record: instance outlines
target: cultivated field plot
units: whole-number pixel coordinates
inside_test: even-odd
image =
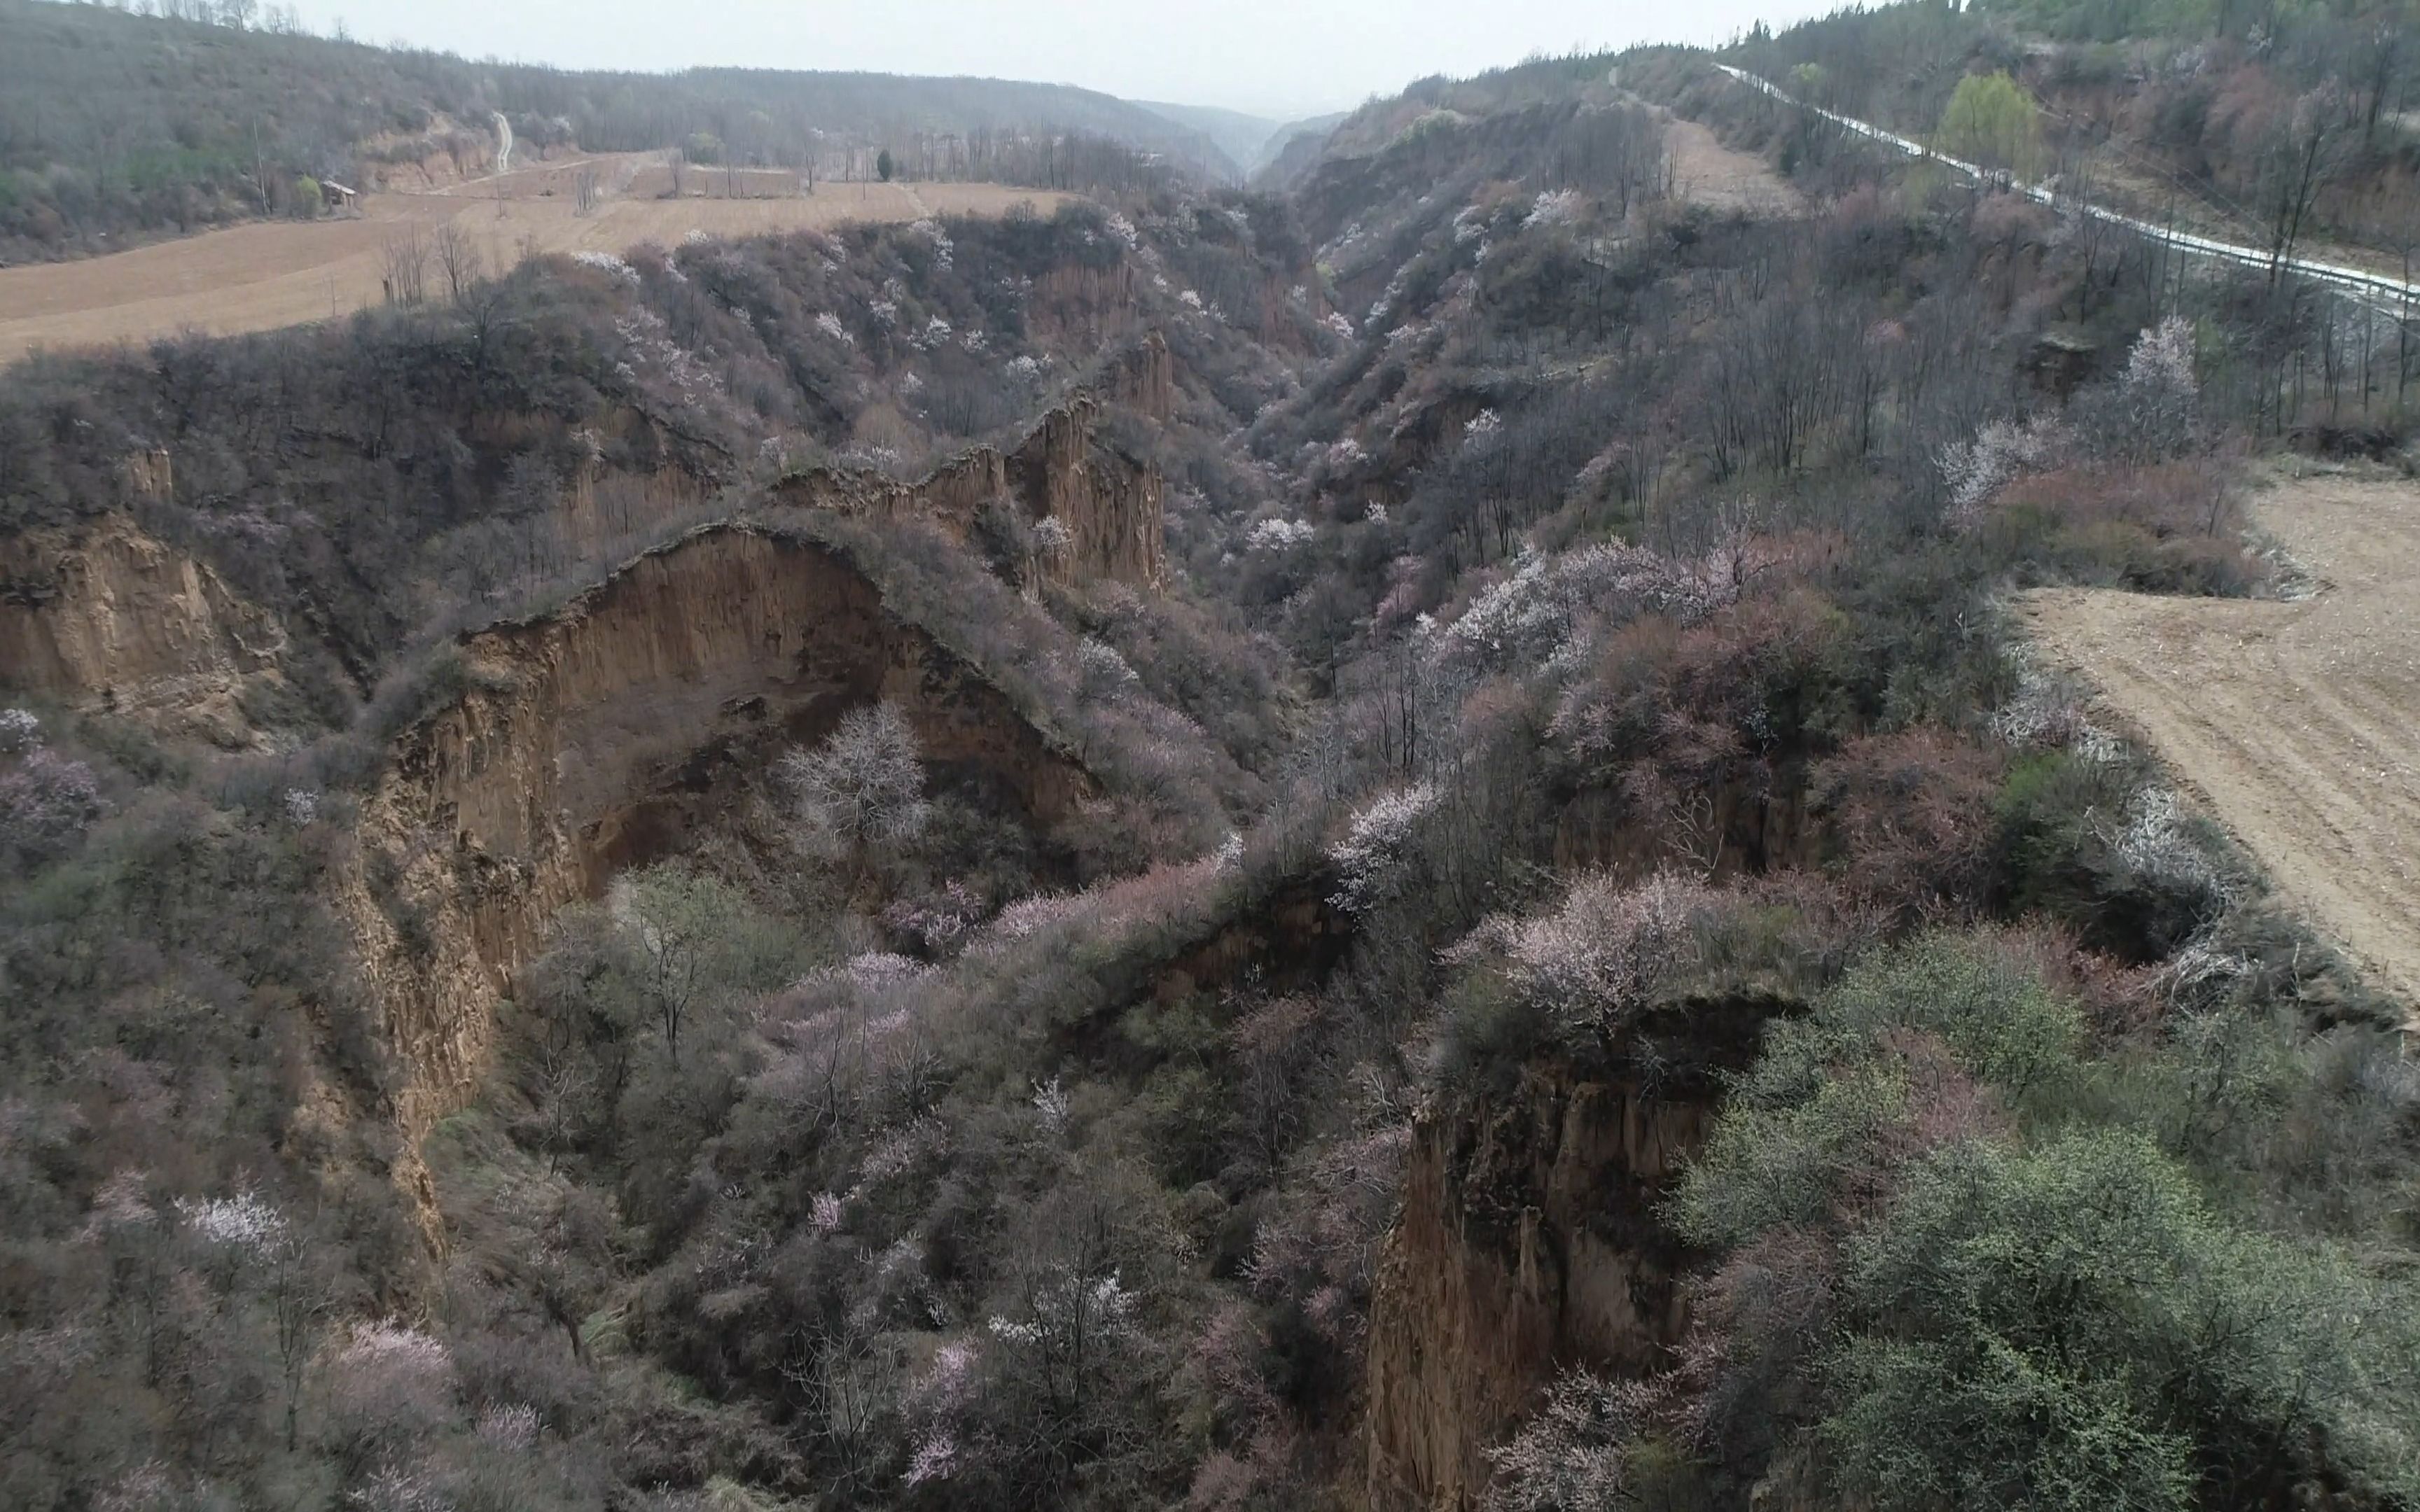
[[[1069,196],[995,184],[823,184],[812,197],[659,199],[616,193],[656,162],[652,154],[537,165],[430,193],[372,195],[362,217],[244,225],[78,262],[0,269],[0,363],[36,350],[144,340],[187,329],[220,334],[270,329],[349,314],[383,299],[386,248],[392,239],[416,231],[425,239],[449,222],[469,239],[488,267],[505,268],[528,254],[596,250],[620,253],[649,242],[673,246],[690,234],[741,236],[862,222],[901,222],[934,215],[999,215],[1023,201],[1047,214]],[[584,217],[576,211],[574,187],[579,170],[594,166],[605,197]]]
[[[2046,655],[2089,677],[2265,867],[2285,896],[2407,1003],[2420,1000],[2420,485],[2326,477],[2285,481],[2257,502],[2255,515],[2320,582],[2318,595],[2296,603],[2198,600],[2061,589],[2025,595],[2024,610]]]

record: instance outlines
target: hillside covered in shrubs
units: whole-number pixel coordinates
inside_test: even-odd
[[[2010,595],[2044,584],[2241,598],[2298,591],[2245,510],[2269,451],[2401,443],[2403,354],[2292,278],[2175,264],[2015,195],[1941,179],[1663,50],[1543,62],[1365,106],[1281,196],[1170,184],[1038,215],[532,261],[442,302],[274,334],[39,359],[0,376],[0,646],[28,647],[0,725],[0,1474],[31,1507],[2211,1507],[2420,1504],[2420,1091],[2391,1002],[2283,908],[2228,839],[2021,639]],[[1698,204],[1668,157],[1676,110],[1788,185],[1786,217]],[[813,565],[824,616],[756,626],[710,552]],[[1830,68],[1868,28],[1951,25],[1924,4],[1750,39],[1738,57]],[[169,584],[155,621],[98,583]]]

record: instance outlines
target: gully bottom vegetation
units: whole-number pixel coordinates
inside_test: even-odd
[[[1156,190],[1037,212],[530,261],[439,301],[286,332],[25,362],[0,379],[0,1471],[10,1504],[45,1508],[1517,1507],[2395,1507],[2420,1504],[2420,1079],[2397,1039],[2404,1014],[2272,901],[2247,861],[2020,639],[2010,595],[2042,584],[2246,598],[2308,591],[2245,521],[2257,446],[2396,448],[2406,372],[2395,336],[2353,343],[2330,294],[2251,270],[2195,270],[2011,195],[1939,180],[1675,52],[1546,62],[1368,105],[1281,191]],[[1997,57],[1982,20],[1918,6],[1755,39],[1743,63],[1780,76],[1866,27],[1955,72]],[[1674,108],[1790,180],[1699,206],[1666,167]]]

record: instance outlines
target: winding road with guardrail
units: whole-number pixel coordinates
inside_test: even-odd
[[[2278,258],[2272,250],[2181,232],[2058,191],[2049,183],[2015,183],[2004,176],[1950,156],[1873,124],[1800,100],[1767,80],[1732,66],[1719,63],[1714,65],[1728,76],[1786,104],[1810,112],[1847,130],[1916,158],[1928,160],[1979,181],[1997,182],[2040,204],[2120,226],[2178,250],[2262,270],[2286,269],[2334,287],[2367,308],[2388,316],[2409,318],[2420,298],[2420,285],[2349,266],[2298,257]]]

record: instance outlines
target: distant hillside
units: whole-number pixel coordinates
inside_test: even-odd
[[[494,141],[490,112],[505,115],[522,149],[534,155],[573,144],[591,150],[685,149],[696,161],[816,166],[831,177],[862,171],[887,147],[899,173],[1082,188],[1138,152],[1189,175],[1221,180],[1238,177],[1238,165],[1203,131],[1110,96],[1072,87],[983,79],[716,69],[673,74],[579,73],[536,66],[476,64],[455,56],[28,0],[0,0],[0,262],[78,255],[263,214],[313,213],[318,179],[351,180],[376,163],[442,156],[482,166]],[[1107,155],[1047,140],[1072,135],[1116,147]]]
[[[1274,120],[1221,108],[1138,100],[1140,107],[1204,135],[1223,152],[1241,175],[1256,169],[1271,141],[1291,128]]]
[[[1605,105],[1619,95],[1611,84],[1612,54],[1587,54],[1534,61],[1462,79],[1433,77],[1414,82],[1399,95],[1371,100],[1357,110],[1292,124],[1272,140],[1252,179],[1256,188],[1284,193],[1302,189],[1323,164],[1335,160],[1373,160],[1402,142],[1440,129],[1458,128],[1501,113],[1509,122],[1513,112],[1540,104],[1568,105],[1583,100]],[[1517,129],[1515,134],[1534,129],[1534,122]]]
[[[1351,116],[1351,112],[1339,112],[1285,124],[1268,138],[1249,168],[1256,182],[1265,180],[1274,188],[1289,187],[1315,163],[1330,133]]]
[[[1193,174],[1215,178],[1233,177],[1236,165],[1212,134],[1152,108],[1075,86],[964,76],[926,78],[873,73],[700,68],[671,75],[581,72],[520,67],[495,75],[504,110],[568,118],[583,147],[603,150],[638,150],[672,145],[692,131],[706,131],[736,154],[784,162],[805,152],[810,129],[898,148],[923,139],[1010,134],[1040,129],[1090,133],[1168,158]],[[901,171],[915,171],[903,154]]]

